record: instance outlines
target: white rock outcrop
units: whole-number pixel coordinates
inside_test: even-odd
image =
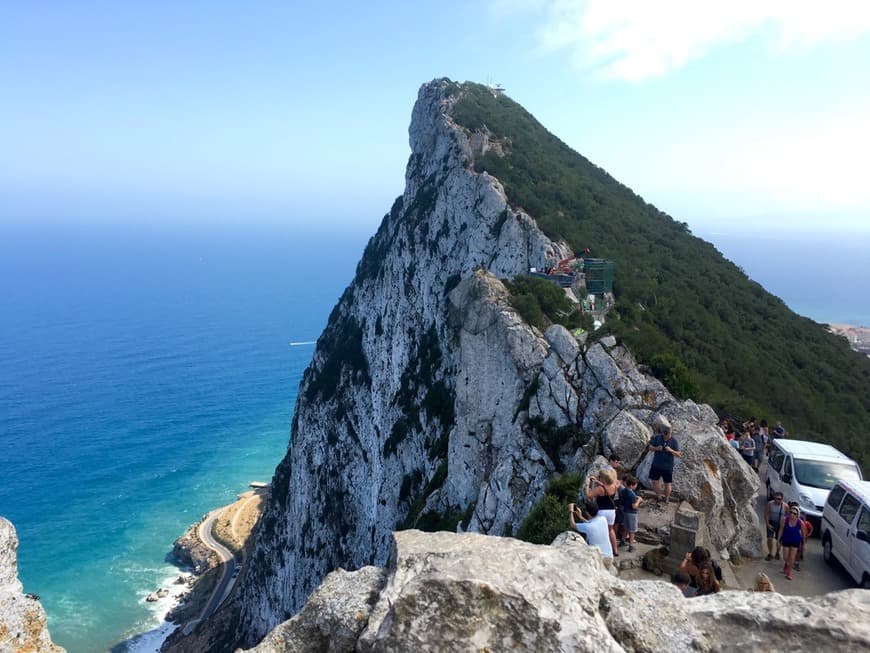
[[[242,581],[236,607],[239,615],[236,641],[251,646],[297,610],[330,571],[385,564],[392,548],[392,531],[399,527],[428,525],[497,535],[516,530],[545,491],[549,477],[560,471],[583,471],[594,454],[616,449],[625,459],[641,460],[654,418],[666,412],[687,452],[682,463],[706,469],[676,489],[701,509],[731,511],[714,541],[718,549],[732,547],[753,554],[752,533],[760,534],[757,518],[737,505],[739,496],[721,484],[739,471],[727,450],[711,447],[716,416],[690,403],[677,402],[659,381],[640,372],[629,352],[610,337],[591,343],[555,325],[543,333],[526,323],[511,306],[502,280],[570,254],[566,244],[549,241],[528,215],[509,206],[499,180],[474,170],[471,136],[454,124],[448,113],[457,96],[457,86],[440,79],[422,87],[413,111],[405,190],[367,246],[354,279],[334,309],[301,385],[288,452],[273,477],[271,500],[257,528],[251,566]]]
[[[639,652],[682,651],[856,651],[870,648],[870,594],[857,588],[810,599],[775,594],[733,591],[687,600],[675,586],[662,581],[621,581],[605,569],[597,549],[588,546],[578,537],[566,532],[551,546],[532,545],[512,539],[469,534],[406,532],[396,532],[390,565],[382,575],[370,567],[351,574],[343,571],[331,573],[299,615],[281,625],[253,651],[258,653],[309,652],[449,651]]]
[[[30,652],[35,653],[64,653],[65,649],[52,643],[46,624],[46,614],[39,600],[32,595],[24,594],[22,585],[18,577],[17,564],[18,539],[14,526],[6,518],[0,517],[0,653]]]

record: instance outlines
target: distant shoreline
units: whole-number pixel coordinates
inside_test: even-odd
[[[853,350],[870,356],[870,327],[847,324],[841,324],[829,323],[827,326],[831,332],[846,338]]]

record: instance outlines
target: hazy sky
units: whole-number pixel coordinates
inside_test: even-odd
[[[352,221],[372,229],[402,190],[410,112],[420,84],[437,77],[499,83],[556,135],[654,204],[695,229],[753,227],[772,222],[790,226],[860,227],[870,231],[870,187],[866,173],[870,139],[870,2],[732,1],[725,3],[665,0],[655,2],[497,0],[429,3],[273,2],[7,2],[0,21],[0,218],[69,218],[87,210],[117,221],[140,215],[209,217],[246,213],[305,224]]]

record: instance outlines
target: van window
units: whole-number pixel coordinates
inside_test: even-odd
[[[834,508],[835,510],[838,508],[843,497],[846,492],[842,486],[838,486],[830,491],[827,501],[827,504]]]
[[[790,457],[786,457],[785,463],[782,472],[782,476],[788,475],[793,476],[792,466],[792,462]]]
[[[857,526],[857,531],[862,531],[870,536],[870,512],[866,506],[862,510]]]
[[[829,462],[806,460],[797,459],[795,463],[795,475],[797,480],[801,485],[824,489],[831,489],[838,480],[861,480],[858,470],[854,465]]]
[[[771,455],[769,459],[769,464],[775,471],[780,472],[784,458],[784,453],[780,450],[778,448],[774,447]]]
[[[847,523],[851,524],[858,511],[860,504],[859,500],[854,496],[847,494],[840,508],[839,513],[841,516]]]

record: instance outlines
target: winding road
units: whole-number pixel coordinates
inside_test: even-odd
[[[213,526],[225,508],[223,507],[210,512],[198,527],[198,535],[201,541],[218,555],[222,572],[221,576],[202,612],[198,618],[187,623],[184,628],[184,634],[188,635],[198,623],[210,617],[217,609],[232,589],[235,579],[236,561],[231,551],[213,537]]]
[[[198,528],[198,536],[202,543],[214,551],[218,555],[223,571],[204,609],[198,618],[187,623],[183,631],[184,635],[188,635],[198,623],[209,618],[218,608],[232,591],[237,577],[245,558],[244,546],[240,552],[242,559],[238,564],[233,553],[217,540],[213,535],[214,524],[221,515],[228,508],[225,506],[209,512]],[[247,507],[250,502],[263,496],[264,489],[255,489],[253,493],[237,508],[230,522],[231,535],[237,543],[240,540],[237,529],[239,518],[244,514]]]

